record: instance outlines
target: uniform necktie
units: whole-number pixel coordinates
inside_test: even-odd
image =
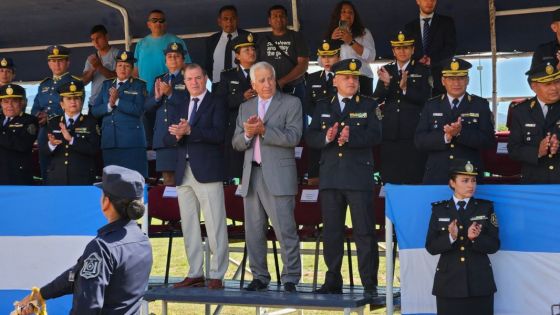
[[[231,46],[232,34],[227,34],[227,39],[228,37],[227,43],[225,48],[224,59],[224,69],[228,69],[232,67],[232,55]]]
[[[118,82],[117,87],[117,89],[121,87],[124,83],[125,82]]]
[[[330,72],[328,72],[327,75],[327,83],[330,82],[332,82],[333,76],[334,75]]]
[[[172,74],[168,77],[170,77],[169,82],[169,84],[172,84],[175,79],[175,75],[173,74]]]
[[[543,115],[546,118],[549,108],[548,104],[544,104],[546,105],[542,107]]]
[[[253,154],[253,160],[258,163],[260,164],[262,161],[260,146],[260,137],[261,136],[257,135],[255,140]],[[266,112],[266,108],[265,106],[267,101],[262,99],[259,103],[258,108],[258,115],[261,120],[263,120]]]
[[[4,120],[3,126],[6,126],[10,123],[11,119],[10,117],[6,117],[5,122]]]
[[[429,46],[429,40],[430,22],[431,18],[425,18],[421,19],[424,21],[423,27],[422,42],[423,47],[424,55],[428,55],[429,53],[429,49],[428,44]]]
[[[192,110],[189,116],[188,122],[192,125],[194,119],[193,119],[197,110],[198,103],[199,99],[195,97],[195,98],[192,99],[193,103],[194,103],[193,106]]]
[[[341,113],[342,112],[343,112],[345,108],[346,104],[351,100],[348,98],[343,98],[342,100],[342,104],[340,104]]]
[[[457,204],[459,207],[458,211],[460,212],[465,210],[466,202],[463,200],[459,201],[458,200]]]
[[[73,118],[69,118],[68,120],[68,124],[67,129],[72,129],[74,125],[74,120]]]
[[[459,99],[455,98],[454,98],[452,102],[453,106],[452,108],[453,110],[457,110],[458,109]]]

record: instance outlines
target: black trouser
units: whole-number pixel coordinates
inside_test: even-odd
[[[373,191],[357,191],[329,189],[325,189],[320,191],[320,198],[323,221],[323,243],[324,259],[328,269],[324,283],[331,288],[337,288],[342,286],[341,266],[344,252],[345,230],[345,219],[347,206],[350,206],[353,234],[357,249],[359,274],[364,288],[372,288],[378,284],[377,279],[379,260],[378,246],[375,231],[375,215],[373,207]]]

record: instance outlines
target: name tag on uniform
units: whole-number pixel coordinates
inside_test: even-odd
[[[479,113],[464,113],[460,115],[462,116],[460,117],[479,117]]]
[[[434,113],[431,115],[438,117],[442,117],[443,115],[443,113]]]
[[[230,84],[239,84],[239,81],[230,81]]]
[[[438,221],[441,222],[450,222],[450,218],[439,218]]]
[[[350,113],[349,115],[351,119],[354,118],[367,118],[367,113],[365,112],[361,113]]]
[[[410,74],[409,77],[414,78],[419,78],[423,76],[419,74],[418,74]]]
[[[62,133],[62,131],[60,130],[53,130],[52,133]]]
[[[488,216],[482,215],[478,216],[477,216],[470,218],[470,221],[485,220],[489,219],[486,217]]]
[[[525,124],[525,127],[536,127],[536,124]]]
[[[16,124],[10,124],[9,127],[14,128],[18,128],[23,127],[23,124],[19,123],[14,123]]]
[[[329,118],[332,116],[329,114],[321,114],[321,117]]]
[[[174,87],[175,90],[185,90],[185,88],[186,88],[184,84],[176,84]]]
[[[43,87],[41,91],[43,93],[44,93],[48,92],[50,88],[48,87]]]
[[[312,85],[312,88],[320,88],[323,86],[321,85]]]
[[[130,91],[126,90],[125,89],[124,94],[134,95],[138,95],[138,92],[136,91]]]
[[[75,128],[75,132],[77,133],[84,134],[88,134],[90,133],[87,129],[86,127],[82,127],[80,128]]]

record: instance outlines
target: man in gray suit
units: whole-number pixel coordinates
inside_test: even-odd
[[[298,236],[294,218],[295,196],[297,192],[297,179],[294,149],[299,142],[302,135],[302,105],[298,98],[276,91],[276,75],[273,67],[264,61],[251,66],[250,75],[252,86],[258,96],[242,104],[239,110],[232,145],[237,151],[245,151],[241,193],[244,198],[246,242],[253,280],[245,289],[249,291],[266,291],[270,280],[266,258],[267,253],[266,234],[269,218],[274,229],[276,237],[280,243],[283,266],[281,278],[285,291],[291,293],[296,292],[296,286],[301,276],[301,266]]]

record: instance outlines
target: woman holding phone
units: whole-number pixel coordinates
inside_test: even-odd
[[[340,60],[353,58],[361,61],[363,65],[360,70],[361,72],[359,80],[360,86],[360,94],[373,96],[373,72],[369,64],[375,61],[376,54],[374,40],[371,33],[363,24],[359,14],[354,5],[351,1],[341,1],[335,7],[331,15],[328,31],[325,37],[342,41],[340,53]]]
[[[496,290],[491,263],[487,255],[497,252],[500,246],[500,241],[498,235],[498,222],[491,201],[473,198],[476,189],[477,171],[469,161],[455,159],[451,165],[449,176],[449,186],[454,191],[451,199],[432,203],[432,212],[426,239],[426,250],[433,255],[441,255],[436,269],[432,294],[436,296],[438,315],[451,314],[455,315],[470,314],[484,315],[493,314],[494,294]]]

